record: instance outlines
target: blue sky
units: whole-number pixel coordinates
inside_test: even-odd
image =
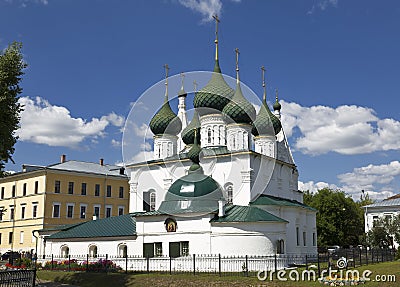
[[[66,154],[68,159],[95,161],[103,157],[106,163],[122,162],[121,131],[132,104],[148,88],[164,78],[163,64],[169,63],[171,75],[187,71],[212,70],[214,53],[214,23],[209,19],[214,12],[220,14],[220,61],[223,72],[233,77],[235,73],[235,47],[240,49],[241,80],[258,94],[262,95],[260,68],[263,64],[267,70],[267,90],[270,101],[277,88],[282,102],[282,120],[300,175],[300,188],[313,190],[326,186],[342,189],[357,198],[363,188],[374,198],[383,198],[400,192],[400,118],[399,114],[400,64],[400,3],[393,1],[338,0],[268,1],[171,0],[145,1],[0,0],[0,49],[14,40],[24,42],[23,54],[29,66],[24,77],[21,101],[25,105],[14,159],[16,164],[7,164],[7,170],[19,171],[23,163],[45,165],[58,162],[60,154]]]

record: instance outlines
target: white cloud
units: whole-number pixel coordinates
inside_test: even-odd
[[[125,118],[116,114],[113,112],[108,115],[102,117],[101,120],[105,120],[109,122],[113,125],[117,127],[121,127],[123,126],[125,122]]]
[[[31,3],[35,4],[48,5],[49,3],[49,1],[47,0],[2,0],[5,2],[10,4],[17,3],[15,4],[20,4],[20,7],[25,8]]]
[[[135,123],[132,122],[131,124],[134,132],[135,134],[136,135],[142,138],[147,139],[152,139],[153,137],[153,135],[148,125],[144,123],[143,123],[139,126]]]
[[[310,191],[311,193],[315,193],[319,190],[325,188],[329,188],[335,190],[339,189],[336,185],[327,183],[325,182],[316,182],[316,183],[313,181],[303,182],[299,181],[298,184],[298,189],[302,191]]]
[[[24,106],[24,110],[21,114],[21,128],[16,132],[21,141],[27,141],[54,146],[76,147],[86,139],[89,138],[96,141],[96,138],[105,135],[105,128],[110,124],[120,126],[121,121],[121,117],[113,113],[99,118],[93,118],[89,121],[81,118],[75,118],[70,115],[70,111],[65,107],[53,105],[46,100],[40,97],[33,99],[27,97],[23,97],[18,100]]]
[[[315,3],[314,3],[310,10],[306,13],[311,15],[312,14],[318,9],[322,11],[325,11],[327,8],[332,7],[336,8],[338,5],[338,0],[319,0]]]
[[[113,139],[111,141],[112,146],[117,148],[121,147],[121,142],[117,140]]]
[[[199,12],[202,16],[203,17],[202,21],[207,22],[213,20],[212,16],[215,15],[221,15],[222,4],[221,0],[178,0],[180,4],[196,12]]]
[[[327,153],[333,151],[342,154],[360,154],[371,153],[377,151],[400,150],[400,142],[397,135],[400,134],[400,122],[393,119],[379,119],[375,114],[374,110],[369,108],[352,105],[345,105],[335,108],[324,106],[303,107],[296,103],[288,103],[281,100],[282,108],[282,122],[286,135],[289,137],[293,136],[294,130],[298,129],[300,133],[299,137],[293,139],[295,143],[294,148],[305,154],[310,154],[315,155]]]

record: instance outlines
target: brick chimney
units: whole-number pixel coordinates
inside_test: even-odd
[[[102,158],[101,157],[99,163],[102,167],[104,164],[104,159]]]
[[[61,163],[65,163],[66,161],[66,156],[67,155],[63,154],[62,153],[60,161]]]

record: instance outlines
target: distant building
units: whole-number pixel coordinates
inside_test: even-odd
[[[9,250],[24,252],[30,252],[36,248],[36,239],[32,232],[36,230],[57,230],[62,225],[74,224],[92,219],[95,214],[99,219],[128,213],[129,195],[128,177],[124,174],[124,169],[118,166],[104,164],[103,159],[98,163],[91,163],[71,160],[67,161],[64,154],[60,163],[47,166],[40,166],[24,165],[22,171],[0,179],[0,208],[3,212],[0,218],[0,252],[3,253]],[[38,252],[43,253],[43,238],[39,239]]]
[[[366,233],[372,229],[374,225],[374,221],[383,218],[391,218],[396,215],[400,213],[400,195],[398,194],[381,201],[365,206],[364,205],[365,215],[365,231]],[[399,246],[400,242],[393,242],[396,248]]]

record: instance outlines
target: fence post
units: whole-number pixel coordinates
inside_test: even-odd
[[[105,263],[105,271],[104,269],[105,273],[107,273],[107,269],[108,265],[107,267],[108,263],[108,254],[106,254]]]
[[[89,270],[89,254],[86,254],[86,272],[90,271]]]
[[[172,272],[172,258],[170,255],[169,260],[169,273],[171,276]]]
[[[361,249],[358,249],[359,255],[360,266],[362,266],[362,253]]]
[[[193,275],[197,274],[196,273],[195,268],[196,267],[195,263],[195,259],[196,257],[194,253],[193,255]]]
[[[219,271],[219,276],[223,275],[221,273],[221,254],[219,254],[218,257],[219,263],[218,261],[219,265],[218,264]]]
[[[70,263],[71,257],[69,253],[68,258],[68,271],[70,272],[71,271],[70,268]]]
[[[125,258],[125,274],[129,273],[128,272],[127,268],[128,270],[128,255],[126,255]]]
[[[366,258],[366,265],[368,265],[368,251],[366,246],[365,250]]]
[[[53,270],[53,266],[54,256],[52,253],[51,258],[51,270]]]
[[[352,252],[352,256],[354,267],[355,268],[356,267],[355,254],[355,250],[353,247]]]
[[[317,258],[318,272],[318,276],[319,278],[321,274],[320,273],[320,255],[321,254],[317,253]]]
[[[147,273],[149,273],[149,256],[146,257],[147,265]]]
[[[245,266],[246,268],[245,270],[246,274],[245,272],[247,278],[248,276],[248,255],[246,255],[245,258]]]
[[[275,252],[274,257],[274,269],[276,275],[277,269],[277,255]]]
[[[330,270],[331,265],[330,258],[330,254],[328,250],[327,256],[328,270]]]
[[[308,257],[306,253],[305,258],[306,270],[308,270]]]

